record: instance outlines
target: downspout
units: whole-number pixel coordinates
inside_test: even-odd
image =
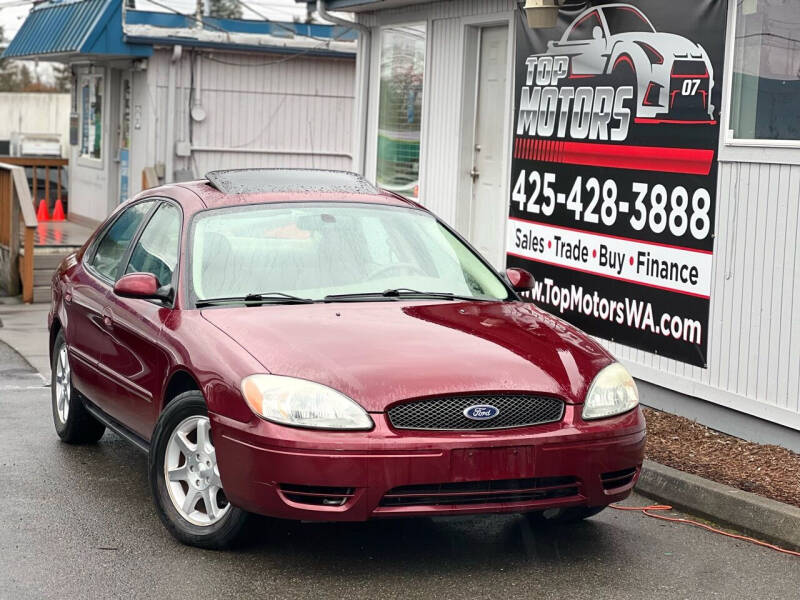
[[[168,83],[167,112],[165,116],[166,123],[165,142],[165,166],[164,183],[170,183],[174,182],[174,166],[175,144],[174,140],[175,134],[175,88],[176,82],[175,63],[181,59],[182,55],[182,45],[174,46],[169,66],[168,77]]]
[[[359,31],[359,50],[357,56],[357,65],[356,100],[354,108],[354,123],[358,123],[354,136],[353,161],[353,170],[363,175],[366,168],[366,153],[367,141],[370,76],[371,32],[369,27],[357,22],[353,22],[330,14],[327,10],[325,0],[316,0],[316,9],[319,17],[323,20],[341,26],[353,28]]]

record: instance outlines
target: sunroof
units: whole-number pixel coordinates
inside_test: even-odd
[[[213,171],[206,174],[209,183],[224,194],[283,193],[307,192],[312,193],[337,193],[374,194],[378,193],[378,189],[361,176],[350,172],[326,170],[296,169],[238,169]]]

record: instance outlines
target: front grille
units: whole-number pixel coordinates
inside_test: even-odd
[[[628,469],[601,474],[602,487],[606,490],[615,489],[629,485],[633,480],[637,471],[637,467]]]
[[[550,478],[539,478],[470,482],[434,484],[405,486],[392,489],[382,497],[380,505],[385,507],[487,504],[530,501],[572,497],[579,495],[579,483],[575,477],[552,477]]]
[[[318,506],[343,506],[354,494],[354,488],[313,486],[309,486],[286,484],[280,484],[280,490],[286,499],[296,503]]]
[[[480,430],[501,429],[544,424],[560,421],[563,416],[564,402],[558,398],[509,394],[427,399],[400,404],[388,410],[388,417],[392,426],[398,429],[431,430]],[[493,418],[485,420],[471,420],[464,415],[465,409],[478,405],[489,405],[499,410],[498,414]]]
[[[707,68],[705,62],[701,60],[677,60],[673,63],[672,76],[696,76],[700,77],[708,74]]]

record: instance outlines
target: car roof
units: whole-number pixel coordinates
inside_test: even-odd
[[[195,193],[208,208],[253,204],[287,202],[354,202],[422,208],[419,204],[389,191],[378,188],[359,175],[350,172],[312,169],[237,169],[239,170],[212,171],[206,175],[206,179],[182,183],[178,185]]]

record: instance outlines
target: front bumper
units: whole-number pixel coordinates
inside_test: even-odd
[[[343,433],[302,430],[278,426],[256,418],[245,424],[211,412],[212,431],[224,489],[230,501],[243,509],[268,516],[300,520],[361,521],[372,518],[398,516],[522,512],[569,506],[603,506],[628,497],[638,477],[644,454],[645,421],[639,408],[622,416],[589,423],[580,420],[580,406],[568,405],[562,422],[541,426],[488,432],[428,432],[392,430],[383,414],[371,414],[376,425],[372,431]]]

